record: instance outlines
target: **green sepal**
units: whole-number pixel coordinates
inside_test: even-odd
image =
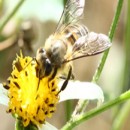
[[[31,122],[27,127],[24,127],[22,121],[18,119],[17,119],[15,123],[15,130],[38,130],[38,128],[35,124],[34,126]]]

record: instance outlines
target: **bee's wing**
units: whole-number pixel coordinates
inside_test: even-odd
[[[67,62],[77,59],[84,57],[95,55],[100,53],[104,51],[110,47],[111,45],[110,39],[108,38],[109,37],[103,34],[98,34],[93,32],[89,32],[91,33],[88,33],[88,35],[82,37],[77,40],[73,46],[72,51],[72,56],[71,58],[67,58],[65,62]]]
[[[68,0],[63,11],[62,15],[58,24],[55,32],[57,33],[63,31],[69,24],[77,22],[81,17],[83,13],[85,2],[85,0]]]

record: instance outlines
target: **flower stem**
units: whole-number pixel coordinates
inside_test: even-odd
[[[20,7],[25,0],[19,0],[19,1],[12,11],[9,13],[11,14],[9,14],[5,17],[4,18],[0,23],[0,35],[1,33],[3,30],[3,29],[10,19],[13,17]]]
[[[38,127],[30,123],[27,127],[24,127],[21,120],[17,119],[16,118],[15,126],[15,130],[38,130]]]
[[[67,101],[65,102],[66,112],[66,121],[70,119],[72,112],[72,110],[73,106],[72,101]]]
[[[88,112],[84,113],[84,114],[79,116],[75,116],[75,118],[68,121],[68,123],[60,130],[70,130],[84,121],[85,121],[103,112],[113,107],[114,106],[118,105],[118,104],[122,103],[122,102],[127,100],[130,99],[130,90],[122,94],[117,98],[113,100],[106,103],[105,104],[98,108],[96,108]]]
[[[113,122],[112,129],[113,130],[121,130],[124,123],[129,114],[130,110],[130,101],[127,101],[122,107],[120,111],[120,113],[119,111]]]
[[[116,29],[120,14],[121,14],[122,4],[123,6],[123,0],[118,0],[118,2],[115,14],[113,21],[110,28],[109,35],[110,41],[112,41],[114,34]],[[93,77],[92,82],[95,82],[95,84],[98,80],[100,76],[102,71],[107,58],[109,51],[109,49],[106,51],[105,52],[97,69]]]
[[[130,83],[129,76],[130,78],[130,68],[129,70],[130,64],[130,0],[127,0],[127,17],[125,31],[124,39],[125,45],[125,65],[124,69],[125,67],[124,74],[124,81],[123,82],[124,86],[123,91],[125,91],[129,89]]]
[[[129,44],[130,40],[130,14],[129,16],[130,8],[130,0],[127,0],[127,16],[125,30],[124,40],[125,42],[125,62],[124,73],[123,78],[124,82],[123,80],[124,83],[123,84],[122,91],[125,91],[129,89],[130,85],[130,79],[129,81],[130,73],[130,68],[129,70],[130,62],[130,42]],[[114,119],[112,127],[112,130],[121,130],[123,125],[124,125],[124,123],[126,120],[129,114],[130,110],[130,101],[128,101],[124,104],[123,105],[119,113],[119,110],[117,115],[116,113]],[[117,108],[118,109],[120,106]]]
[[[116,29],[120,14],[121,14],[122,4],[123,6],[123,0],[118,0],[118,2],[115,14],[113,20],[113,21],[110,28],[109,35],[110,41],[112,41],[114,34]],[[97,83],[98,80],[100,76],[102,71],[107,58],[109,52],[109,48],[104,54],[96,71],[93,77],[92,82]],[[77,107],[79,108],[83,108],[82,105],[81,107]]]

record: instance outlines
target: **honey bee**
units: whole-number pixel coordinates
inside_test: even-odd
[[[86,26],[80,23],[79,22],[83,14],[85,2],[85,0],[68,0],[66,4],[59,22],[57,27],[54,33],[46,40],[44,48],[39,48],[37,51],[36,57],[35,59],[38,65],[37,70],[37,75],[39,79],[43,78],[53,72],[53,74],[51,78],[52,79],[56,76],[59,70],[62,70],[67,67],[68,69],[65,80],[62,87],[60,91],[64,90],[67,85],[69,79],[71,78],[72,74],[72,68],[71,61],[84,57],[92,56],[100,53],[103,52],[111,46],[111,43],[109,39],[106,35],[93,32],[89,32]],[[60,75],[64,72],[60,71]]]

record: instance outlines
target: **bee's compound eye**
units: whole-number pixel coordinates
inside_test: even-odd
[[[42,48],[41,48],[37,51],[40,53],[45,53],[45,50]]]
[[[52,69],[52,67],[51,63],[49,59],[46,59],[45,68],[45,75],[47,76],[51,73]]]

